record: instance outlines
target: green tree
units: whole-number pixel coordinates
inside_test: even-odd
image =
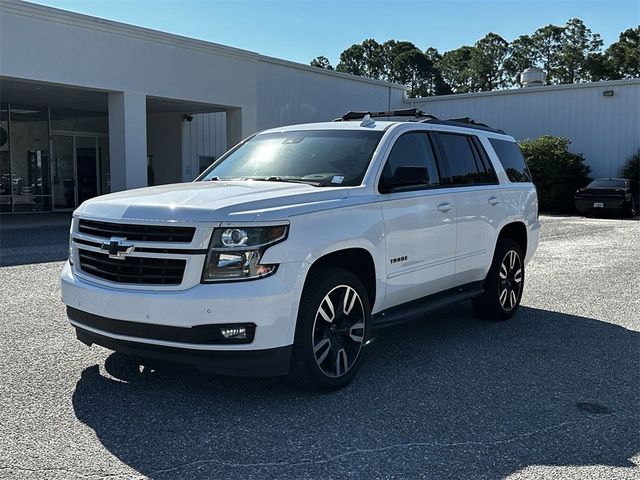
[[[505,87],[507,84],[507,76],[505,70],[505,63],[509,50],[509,43],[500,36],[491,32],[475,43],[470,60],[469,67],[470,73],[474,77],[480,91],[489,91]]]
[[[311,61],[310,64],[312,66],[328,70],[334,70],[334,69],[330,63],[330,61],[324,56],[318,56]]]
[[[520,74],[525,70],[536,65],[538,59],[534,41],[530,35],[522,35],[509,43],[509,49],[508,56],[504,63],[504,68],[505,74],[508,78],[507,82],[511,85],[516,85],[520,83]]]
[[[563,38],[564,28],[554,25],[547,25],[536,30],[531,37],[532,45],[533,58],[547,74],[547,84],[556,83],[559,77],[559,71],[561,60],[561,54],[563,43]]]
[[[453,92],[449,84],[447,84],[443,77],[439,66],[442,56],[437,49],[429,47],[424,53],[427,58],[431,63],[432,67],[431,73],[426,80],[425,85],[426,92],[425,96],[444,95],[453,93]]]
[[[557,72],[557,76],[559,83],[572,83],[589,80],[590,78],[588,57],[599,52],[603,44],[599,34],[594,34],[584,25],[583,21],[577,18],[573,18],[568,21],[563,29]]]
[[[365,54],[364,49],[361,44],[355,44],[345,50],[340,55],[340,61],[336,67],[337,71],[359,76],[365,76],[366,71],[365,60]]]
[[[610,45],[606,52],[606,56],[610,62],[611,76],[614,78],[627,78],[640,77],[640,26],[628,29],[621,33],[617,42]]]
[[[362,47],[364,59],[365,75],[368,77],[380,80],[384,79],[385,75],[384,66],[385,68],[385,54],[383,46],[373,39],[367,39],[362,42]]]
[[[479,91],[477,80],[470,68],[471,60],[474,54],[474,48],[469,46],[464,46],[457,49],[449,51],[444,53],[438,65],[444,79],[455,93],[466,93]]]
[[[574,210],[573,198],[576,190],[586,185],[589,181],[590,167],[584,163],[585,159],[582,155],[570,152],[568,148],[571,142],[567,138],[550,136],[543,136],[533,140],[527,140],[520,143],[521,149],[525,157],[538,193],[539,210],[549,212],[570,212]]]

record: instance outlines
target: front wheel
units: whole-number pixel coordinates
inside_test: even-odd
[[[511,318],[516,312],[519,306],[523,290],[525,274],[523,254],[519,244],[510,239],[500,239],[497,245],[492,264],[484,282],[484,294],[471,300],[477,315],[485,318],[497,320],[505,320]]]
[[[301,298],[294,344],[291,373],[293,378],[304,387],[324,391],[330,391],[343,387],[351,381],[362,365],[364,341],[367,337],[370,321],[370,305],[367,293],[361,281],[351,272],[336,268],[322,268],[313,272],[306,285]]]

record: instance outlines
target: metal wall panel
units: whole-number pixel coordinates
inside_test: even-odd
[[[589,84],[527,88],[482,94],[456,95],[419,99],[408,99],[405,103],[442,118],[461,117],[467,116],[479,121],[504,130],[519,140],[536,138],[542,135],[564,136],[571,140],[571,151],[584,154],[586,161],[591,167],[593,177],[615,176],[625,160],[640,148],[640,79],[623,81],[597,82]],[[614,96],[604,96],[603,91],[614,91]]]
[[[212,113],[196,114],[192,115],[192,121],[182,121],[182,149],[183,181],[191,181],[199,174],[200,168],[200,157],[202,156],[219,158],[226,150],[226,116],[225,112],[216,112]]]
[[[341,77],[287,66],[287,65],[262,61],[258,64],[257,87],[258,126],[259,130],[290,124],[329,121],[351,110],[385,110],[402,104],[404,89],[395,86],[371,83],[354,78]]]

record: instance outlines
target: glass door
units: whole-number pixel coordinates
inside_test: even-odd
[[[75,179],[74,142],[74,137],[69,135],[54,135],[52,141],[53,160],[52,164],[53,196],[53,204],[54,210],[65,210],[72,209],[76,206]]]
[[[78,205],[90,198],[97,196],[98,192],[98,167],[97,150],[96,145],[97,141],[97,137],[91,137],[75,136],[75,145],[77,172],[77,185]]]

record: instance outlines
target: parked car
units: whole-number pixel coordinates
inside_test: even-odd
[[[601,178],[594,180],[585,187],[576,191],[575,196],[575,206],[578,212],[584,215],[592,215],[602,213],[616,213],[631,217],[635,217],[638,212],[638,193],[634,187],[633,182],[627,179],[621,178]]]
[[[511,136],[468,119],[442,120],[411,110],[376,114],[351,112],[337,121],[275,128],[249,137],[218,160],[193,182],[114,193],[85,201],[73,214],[69,259],[62,272],[62,298],[79,340],[88,345],[96,344],[134,356],[186,362],[217,373],[237,375],[291,375],[303,385],[320,390],[333,390],[349,383],[361,367],[371,330],[422,316],[447,304],[471,299],[477,314],[495,320],[506,320],[517,312],[525,281],[525,266],[538,247],[539,231],[536,190],[517,144]],[[382,115],[407,116],[420,121],[375,121]]]

